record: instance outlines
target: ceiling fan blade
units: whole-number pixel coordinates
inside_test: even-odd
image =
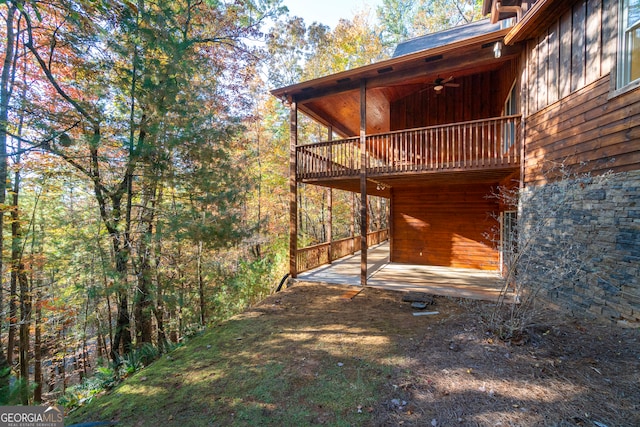
[[[460,87],[460,84],[456,83],[445,83],[444,86],[449,87]]]
[[[449,78],[442,80],[442,82],[443,84],[451,82],[454,78],[454,76],[450,76]]]

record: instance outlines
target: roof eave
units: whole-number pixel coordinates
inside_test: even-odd
[[[345,90],[351,90],[356,82],[380,76],[384,71],[397,65],[452,52],[463,47],[486,43],[490,41],[498,40],[503,38],[509,33],[510,29],[506,28],[501,30],[458,41],[442,46],[440,46],[405,55],[357,68],[314,79],[288,86],[272,90],[271,94],[284,101],[291,102],[295,101],[296,97],[311,89],[319,87],[330,87],[349,83],[345,86]]]

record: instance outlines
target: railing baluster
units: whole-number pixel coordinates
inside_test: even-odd
[[[441,167],[445,169],[449,168],[448,167],[449,144],[449,142],[450,132],[451,128],[447,126],[444,130],[445,135],[444,144],[443,155]]]
[[[448,128],[442,128],[441,131],[440,154],[438,169],[445,169],[446,167],[445,157],[446,155],[446,147],[448,139]]]
[[[424,140],[424,133],[420,133],[419,136],[419,159],[420,166],[419,164],[419,169],[421,172],[424,168],[424,146],[423,148]]]
[[[404,133],[402,134],[401,135],[401,171],[404,171],[406,166],[407,158],[406,159],[407,154],[406,147],[406,134]]]
[[[467,168],[467,144],[470,137],[471,131],[472,133],[473,124],[469,125],[471,126],[465,127],[463,129],[463,141],[461,146],[462,150],[461,156],[462,168],[465,169]]]
[[[457,127],[457,132],[456,149],[455,156],[454,156],[456,160],[456,167],[461,167],[461,152],[462,152],[460,144],[461,144],[462,138],[463,127],[459,124]]]
[[[484,156],[484,140],[486,139],[485,134],[487,133],[486,126],[487,128],[486,123],[482,123],[481,126],[481,130],[477,144],[478,144],[478,151],[476,155],[476,167],[478,167],[482,166],[482,160],[481,160]]]
[[[467,165],[466,158],[466,146],[468,138],[468,133],[470,129],[467,127],[464,128],[464,133],[462,147],[462,166],[465,170]]]
[[[503,119],[498,123],[499,134],[498,139],[498,164],[504,167],[505,163],[505,157],[506,151],[505,140],[507,121]]]
[[[434,167],[434,171],[435,170],[439,169],[441,164],[442,164],[441,159],[441,149],[442,141],[443,133],[442,135],[443,130],[442,128],[438,128],[436,132],[437,136],[436,144],[436,159]]]
[[[480,126],[482,125],[476,125],[473,140],[471,143],[471,157],[470,159],[471,167],[475,166],[476,159],[478,154],[478,139],[480,139]]]
[[[429,169],[431,170],[435,169],[435,161],[436,145],[437,135],[434,129],[429,130],[429,141],[428,145],[430,161],[430,165]]]
[[[498,121],[496,120],[493,124],[495,131],[493,147],[493,162],[494,166],[498,164],[498,151],[500,143],[500,126],[498,125]]]
[[[409,132],[409,149],[411,154],[410,157],[410,170],[412,171],[416,171],[416,165],[418,160],[417,151],[418,148],[417,145],[416,131],[413,131]]]
[[[393,135],[388,135],[390,136],[385,137],[386,145],[386,168],[385,172],[387,173],[391,171],[392,170],[393,158],[393,151],[392,147]]]
[[[452,166],[452,159],[451,159],[453,148],[452,148],[455,131],[455,126],[452,126],[447,128],[447,148],[446,155],[447,153],[446,162],[447,167],[449,170]]]

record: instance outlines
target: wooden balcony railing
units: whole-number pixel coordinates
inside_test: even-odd
[[[296,256],[296,266],[298,272],[303,272],[331,262],[338,259],[355,253],[361,249],[361,241],[360,236],[356,236],[334,241],[330,243],[324,243],[303,248],[298,250]],[[389,236],[388,229],[371,232],[367,234],[367,246],[369,247],[388,240]]]
[[[366,167],[368,176],[396,174],[410,172],[426,172],[515,167],[520,163],[519,134],[520,115],[470,121],[366,136]],[[296,146],[297,166],[297,179],[305,179],[358,176],[361,169],[362,159],[360,147],[360,141],[358,137]]]

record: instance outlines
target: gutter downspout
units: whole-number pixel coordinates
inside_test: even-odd
[[[497,0],[494,4],[494,9],[492,13],[490,22],[493,24],[497,23],[499,19],[499,14],[502,12],[512,13],[516,13],[516,22],[520,21],[522,17],[523,10],[521,6],[504,6]]]

